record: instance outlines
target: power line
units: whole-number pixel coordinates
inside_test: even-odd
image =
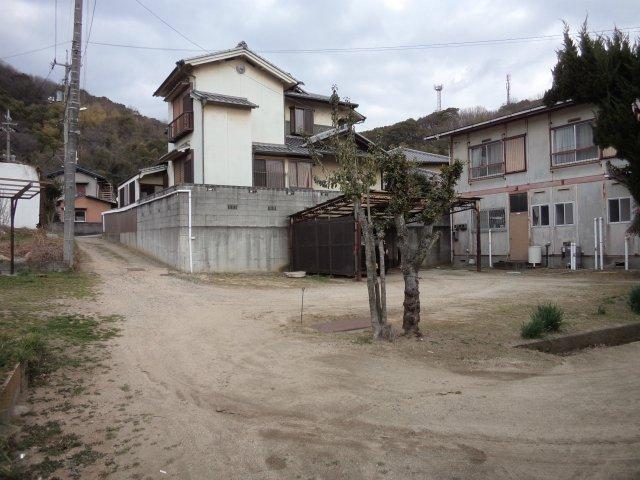
[[[53,48],[57,46],[67,44],[71,42],[66,41],[68,42],[60,42],[56,43],[43,47],[31,50],[21,52],[2,57],[0,57],[1,60],[3,60],[29,54],[35,53]]]
[[[92,31],[93,21],[94,23],[95,13],[96,7],[98,0],[94,0],[92,9],[91,14],[91,19],[89,25],[84,51],[82,56],[83,58],[83,72],[82,89],[84,90],[86,86],[87,64],[87,52]]]
[[[208,53],[208,50],[203,47],[195,42],[179,31],[158,15],[150,9],[139,0],[134,0],[152,15],[164,24],[183,38],[203,51]]]

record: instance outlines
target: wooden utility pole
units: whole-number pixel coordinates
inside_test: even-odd
[[[74,15],[74,23],[71,58],[70,81],[69,92],[65,117],[68,123],[67,144],[65,151],[64,174],[64,236],[63,255],[64,261],[69,268],[73,267],[74,257],[75,201],[76,188],[75,184],[76,158],[79,130],[78,124],[79,102],[79,84],[81,63],[82,31],[82,16],[83,0],[75,0]]]

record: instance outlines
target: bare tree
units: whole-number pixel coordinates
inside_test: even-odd
[[[385,173],[386,188],[390,196],[388,215],[393,218],[401,256],[401,269],[404,281],[403,322],[404,333],[421,336],[419,325],[420,319],[420,311],[419,270],[432,247],[438,241],[439,233],[434,231],[434,225],[448,214],[455,199],[455,185],[462,171],[462,164],[457,160],[450,165],[443,167],[440,174],[432,174],[420,170],[410,163],[400,151],[383,156],[383,169]],[[415,224],[417,239],[413,243],[409,237],[409,224]]]
[[[376,180],[376,174],[379,169],[379,159],[375,153],[358,149],[354,124],[358,121],[354,110],[341,108],[341,100],[334,85],[331,98],[332,122],[335,133],[324,142],[335,159],[339,168],[329,171],[325,170],[326,178],[317,181],[326,187],[339,189],[345,197],[351,200],[354,206],[354,216],[361,229],[365,248],[367,283],[370,315],[374,339],[391,339],[391,330],[386,320],[386,312],[382,307],[387,303],[381,298],[385,290],[381,291],[376,272],[375,238],[375,228],[371,210],[370,191]],[[322,155],[310,145],[313,159],[322,165]]]

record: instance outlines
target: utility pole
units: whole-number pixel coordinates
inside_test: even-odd
[[[11,133],[15,132],[14,127],[18,124],[13,122],[8,108],[5,115],[5,120],[1,123],[0,130],[6,133],[6,145],[5,162],[11,162]]]
[[[66,117],[67,121],[67,147],[65,151],[64,174],[64,232],[63,259],[69,268],[73,268],[74,256],[75,200],[76,188],[75,184],[76,162],[76,155],[79,131],[78,123],[79,103],[79,84],[81,63],[82,31],[82,16],[83,0],[75,0],[74,15],[74,23],[71,58],[69,94],[67,101]]]
[[[507,98],[506,102],[508,106],[511,102],[511,97],[510,93],[511,87],[511,76],[512,75],[508,74],[506,76],[506,94]]]

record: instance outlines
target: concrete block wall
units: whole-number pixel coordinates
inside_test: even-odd
[[[299,211],[335,197],[340,192],[279,189],[208,185],[180,186],[192,191],[192,252],[194,272],[234,272],[279,271],[285,269],[289,262],[289,247],[288,216]],[[176,194],[138,206],[137,232],[120,233],[118,237],[121,242],[138,249],[180,270],[189,272],[188,205],[188,193]]]

